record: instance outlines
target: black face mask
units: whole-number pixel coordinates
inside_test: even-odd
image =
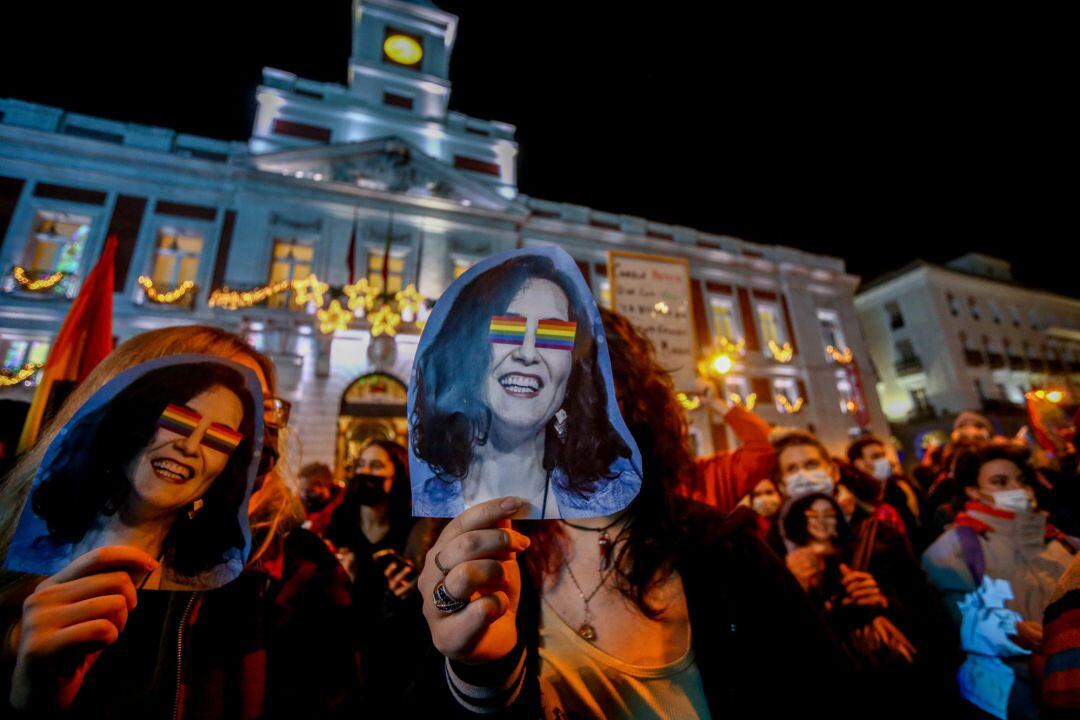
[[[350,485],[352,494],[356,497],[359,504],[369,506],[376,506],[386,501],[388,494],[384,491],[385,476],[376,475],[368,473],[355,473],[352,477]]]

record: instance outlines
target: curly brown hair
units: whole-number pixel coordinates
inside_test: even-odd
[[[676,548],[684,535],[676,497],[679,481],[695,471],[687,440],[687,425],[684,413],[677,400],[671,376],[658,364],[652,344],[621,315],[601,309],[618,403],[625,421],[641,452],[643,477],[640,492],[627,509],[628,522],[624,531],[625,543],[621,543],[615,557],[615,587],[647,616],[656,618],[665,608],[651,606],[648,599],[649,592],[672,574]],[[527,567],[538,585],[543,576],[558,573],[563,556],[558,543],[566,541],[559,523],[534,523],[526,528],[537,551],[527,553]]]

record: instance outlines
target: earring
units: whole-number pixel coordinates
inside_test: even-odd
[[[557,412],[555,416],[556,421],[554,427],[556,433],[560,441],[565,441],[567,433],[568,422],[567,424],[568,415],[565,410],[560,408]]]
[[[195,500],[192,504],[192,508],[187,512],[188,519],[192,520],[201,509],[204,505],[204,501],[200,498]]]

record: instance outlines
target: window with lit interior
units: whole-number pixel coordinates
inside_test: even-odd
[[[77,279],[83,252],[90,233],[92,221],[89,216],[69,213],[41,210],[36,213],[21,263],[29,279],[34,280],[46,278],[56,273],[63,273],[63,278],[48,288],[47,293],[65,294]]]

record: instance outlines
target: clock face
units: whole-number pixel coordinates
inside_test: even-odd
[[[385,57],[395,63],[408,67],[414,67],[419,63],[423,56],[422,46],[418,38],[396,31],[388,31],[383,47]]]

